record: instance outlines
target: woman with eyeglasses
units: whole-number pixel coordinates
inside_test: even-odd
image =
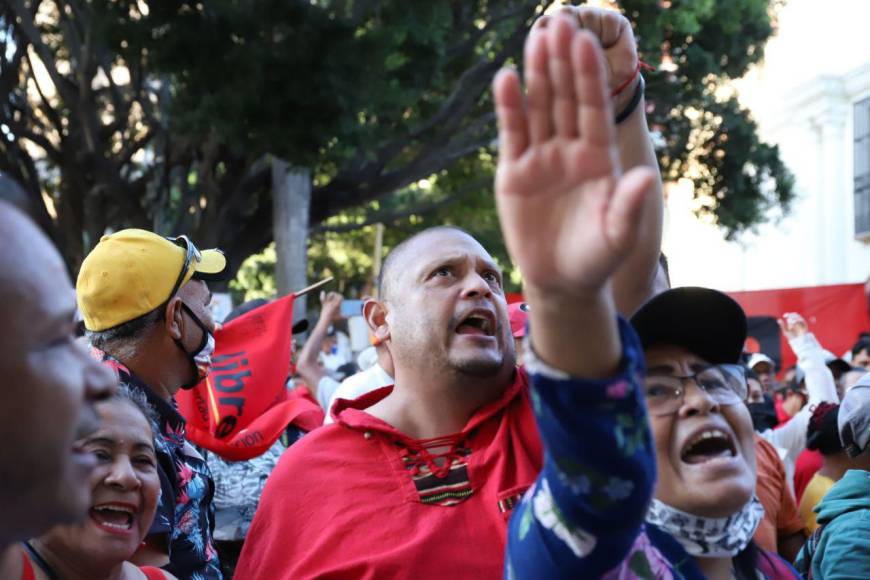
[[[743,367],[738,364],[746,335],[746,317],[738,304],[722,293],[702,288],[683,288],[666,291],[647,303],[632,319],[632,329],[622,327],[624,376],[592,383],[602,395],[587,394],[566,405],[563,394],[549,393],[536,383],[536,413],[547,453],[544,469],[535,486],[515,510],[510,526],[506,578],[574,577],[637,578],[797,578],[796,572],[776,554],[761,550],[751,541],[764,511],[755,495],[756,464],[752,419],[744,403],[748,387]],[[632,357],[646,360],[646,369],[631,373]]]
[[[142,543],[153,521],[160,492],[160,485],[151,422],[153,413],[143,395],[122,385],[115,396],[95,405],[101,421],[100,428],[81,442],[84,449],[95,456],[97,465],[91,476],[92,502],[86,520],[80,524],[55,527],[42,536],[25,543],[26,556],[22,580],[170,580],[176,577],[154,567],[139,567],[129,562]]]
[[[551,16],[546,25],[536,25],[525,42],[524,88],[515,70],[501,70],[495,78],[493,92],[499,124],[499,158],[496,181],[496,200],[505,243],[522,276],[530,307],[525,362],[531,385],[530,397],[545,452],[542,472],[511,512],[504,578],[709,578],[722,579],[797,578],[797,573],[776,555],[759,551],[751,540],[764,512],[755,495],[756,469],[752,421],[744,402],[748,390],[740,361],[748,326],[742,309],[723,293],[695,287],[664,291],[642,307],[628,323],[616,314],[615,281],[628,269],[641,287],[653,280],[631,257],[638,245],[658,253],[655,243],[640,242],[641,216],[656,177],[636,168],[622,173],[615,143],[630,138],[626,125],[647,127],[643,115],[631,111],[644,109],[641,66],[630,58],[617,87],[606,84],[613,65],[634,52],[631,24],[620,13],[573,6]],[[632,96],[627,109],[612,100],[625,87]]]

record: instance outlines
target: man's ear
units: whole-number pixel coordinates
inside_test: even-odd
[[[376,300],[369,299],[363,304],[363,315],[369,327],[371,332],[374,336],[376,345],[382,344],[390,338],[390,332],[388,324],[386,320],[387,314],[387,310],[384,304]]]
[[[176,296],[169,300],[165,308],[164,317],[164,326],[166,331],[170,337],[176,340],[180,340],[183,336],[184,324],[184,319],[182,315],[182,300]]]

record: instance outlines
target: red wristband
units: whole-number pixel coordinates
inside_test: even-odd
[[[620,85],[614,89],[611,93],[611,97],[615,97],[621,93],[632,84],[632,83],[638,76],[642,68],[649,70],[653,70],[655,68],[640,60],[639,60],[633,75]]]

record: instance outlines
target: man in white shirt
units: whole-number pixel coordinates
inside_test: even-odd
[[[391,355],[384,344],[379,343],[374,345],[377,355],[377,362],[370,367],[345,379],[332,395],[325,409],[326,413],[324,424],[329,424],[333,422],[331,410],[334,403],[338,398],[352,400],[379,388],[393,385],[394,380],[393,375],[394,371]]]
[[[807,428],[812,412],[817,404],[824,401],[835,403],[839,401],[833,376],[825,363],[824,351],[801,316],[796,313],[787,313],[780,322],[780,326],[797,358],[799,367],[804,373],[806,386],[809,399],[806,405],[781,427],[764,431],[760,436],[775,446],[786,469],[786,478],[793,493],[793,483],[795,464],[798,456],[806,447]]]

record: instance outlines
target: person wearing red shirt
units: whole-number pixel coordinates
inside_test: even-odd
[[[798,505],[799,505],[805,490],[811,480],[823,465],[823,456],[819,451],[815,450],[806,449],[800,453],[796,462],[794,478],[793,480],[795,493],[795,498]]]
[[[500,269],[479,242],[461,230],[442,227],[425,231],[394,248],[384,263],[378,301],[365,306],[372,334],[387,347],[395,365],[395,385],[334,406],[335,424],[316,430],[286,452],[266,486],[236,571],[236,579],[371,578],[501,578],[510,512],[542,467],[543,456],[524,369],[517,369]],[[566,389],[574,376],[608,378],[619,364],[620,342],[613,320],[617,309],[628,316],[649,296],[660,252],[662,209],[661,185],[643,111],[635,45],[629,22],[617,12],[597,10],[588,29],[601,40],[610,73],[574,77],[567,65],[549,94],[540,84],[542,100],[530,99],[527,112],[503,72],[496,80],[501,137],[496,193],[506,243],[523,273],[530,320],[530,338],[539,359],[565,373]],[[577,102],[562,108],[546,95],[564,91],[576,81],[586,86]],[[528,143],[511,131],[522,124],[542,142]],[[569,58],[561,49],[550,54],[549,65],[563,66]],[[527,42],[539,44],[551,35],[532,31]],[[609,88],[626,84],[628,88],[608,101]],[[600,292],[601,280],[613,276],[606,293]],[[627,113],[617,126],[614,111]],[[546,69],[547,58],[533,64]],[[550,137],[555,128],[565,139]]]

